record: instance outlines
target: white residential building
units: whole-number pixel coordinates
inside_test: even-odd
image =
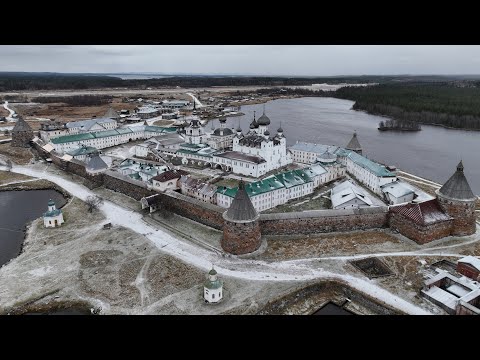
[[[403,203],[410,202],[415,198],[415,192],[412,187],[401,181],[397,180],[397,181],[392,182],[382,186],[381,189],[389,205],[395,205]]]
[[[316,144],[304,142],[298,142],[289,148],[292,158],[295,163],[306,164],[312,164],[317,162],[319,157],[327,152],[327,151],[334,154],[338,148],[337,146],[333,146],[320,144]]]
[[[73,135],[62,136],[51,139],[51,143],[55,150],[62,153],[76,149],[83,145],[93,147],[100,149],[111,147],[141,139],[146,139],[163,134],[166,134],[176,132],[176,128],[166,128],[155,126],[149,126],[141,125],[114,129],[106,131],[85,133],[80,133]]]
[[[94,118],[92,119],[66,123],[66,125],[69,134],[74,134],[91,132],[95,132],[106,131],[116,129],[118,125],[116,120],[111,118]]]
[[[360,208],[369,207],[373,205],[372,201],[364,190],[349,180],[348,180],[334,187],[331,191],[331,200],[333,209],[341,209]]]
[[[174,191],[180,189],[180,185],[179,181],[181,176],[188,175],[188,173],[182,170],[168,170],[156,176],[151,179],[152,183],[152,187],[154,191],[160,192],[164,192],[168,190]]]
[[[395,174],[386,169],[386,167],[375,162],[353,151],[345,150],[347,152],[346,159],[347,172],[354,177],[361,183],[377,194],[383,196],[382,186],[396,181],[397,179]]]
[[[245,184],[245,189],[257,211],[263,211],[284,204],[290,200],[308,195],[314,192],[315,185],[326,171],[319,171],[320,165],[315,171],[310,168],[295,170],[270,176],[262,180],[251,183]],[[218,187],[217,194],[217,205],[225,208],[229,208],[239,188]]]
[[[183,194],[211,204],[216,204],[216,198],[217,186],[206,183],[199,179],[194,178],[189,175],[182,175],[179,181],[182,195]]]

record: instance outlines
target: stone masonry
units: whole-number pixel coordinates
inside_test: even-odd
[[[261,233],[258,221],[239,223],[229,221],[225,221],[223,231],[223,237],[221,243],[222,248],[229,253],[237,255],[250,253],[258,249],[261,244]]]
[[[465,201],[449,199],[442,196],[438,193],[437,200],[444,211],[449,215],[454,218],[452,230],[450,235],[464,236],[474,234],[476,230],[475,201]]]
[[[422,225],[415,223],[400,214],[394,213],[390,213],[389,223],[391,228],[396,231],[420,244],[424,244],[434,240],[450,236],[453,225],[453,219],[422,226]]]

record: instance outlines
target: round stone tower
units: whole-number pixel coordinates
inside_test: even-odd
[[[11,147],[30,147],[30,141],[34,138],[34,134],[31,128],[27,122],[20,116],[17,121],[12,131],[12,136]]]
[[[261,244],[261,233],[258,220],[259,216],[252,203],[246,191],[244,182],[240,181],[238,190],[232,203],[228,210],[223,213],[224,222],[223,233],[223,237],[221,243],[222,248],[227,252],[237,255],[250,253],[258,249]]]
[[[476,230],[476,226],[475,207],[476,197],[473,193],[464,174],[464,168],[461,160],[455,173],[450,178],[440,189],[436,191],[438,201],[442,209],[449,215],[454,218],[453,224],[452,235],[458,235],[462,236],[474,234]]]

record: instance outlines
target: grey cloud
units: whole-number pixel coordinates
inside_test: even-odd
[[[41,71],[64,72],[160,72],[191,73],[220,73],[270,75],[319,75],[398,74],[471,74],[478,73],[480,60],[480,46],[428,46],[414,45],[394,46],[362,45],[345,46],[329,45],[315,46],[293,45],[197,45],[193,46],[181,45],[156,46],[136,45],[71,45],[58,46],[54,45],[0,46],[0,71]]]

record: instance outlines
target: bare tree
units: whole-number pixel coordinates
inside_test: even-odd
[[[96,211],[100,205],[103,204],[103,200],[101,197],[97,196],[88,196],[86,199],[85,203],[87,204],[88,208],[88,212],[92,213],[95,209]]]

